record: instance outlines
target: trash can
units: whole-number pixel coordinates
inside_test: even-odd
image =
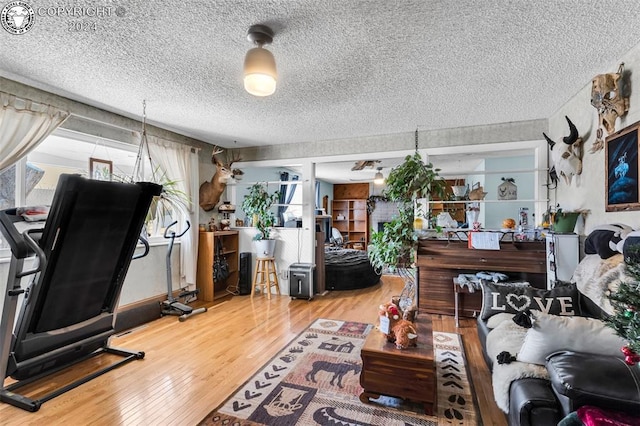
[[[314,264],[308,263],[292,263],[289,268],[289,284],[290,290],[289,292],[292,299],[299,298],[306,298],[309,300],[313,299],[315,292],[315,284],[314,273],[315,269]]]

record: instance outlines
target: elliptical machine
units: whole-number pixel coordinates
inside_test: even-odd
[[[186,221],[187,227],[183,232],[177,235],[173,230],[169,232],[170,228],[177,224],[176,220],[165,229],[164,237],[170,240],[167,253],[166,260],[167,286],[167,300],[162,303],[162,315],[172,315],[179,316],[179,321],[183,322],[189,317],[193,315],[206,312],[207,308],[205,307],[194,309],[186,304],[179,301],[181,298],[185,300],[198,294],[198,289],[191,291],[187,290],[180,293],[176,299],[173,296],[171,258],[175,238],[183,236],[190,228],[190,222]]]

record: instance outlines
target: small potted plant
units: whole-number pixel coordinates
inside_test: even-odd
[[[249,189],[249,193],[245,195],[242,204],[242,208],[246,215],[254,219],[254,225],[259,231],[254,237],[256,252],[258,257],[273,257],[275,249],[275,240],[270,238],[270,232],[275,222],[275,216],[271,208],[274,203],[278,200],[279,192],[277,191],[271,194],[268,193],[266,183],[259,182],[252,185]]]

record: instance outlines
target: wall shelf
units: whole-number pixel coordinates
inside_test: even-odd
[[[299,206],[303,207],[304,206],[308,204],[298,203],[288,203],[290,204],[284,203],[275,203],[271,205],[274,206]]]
[[[481,204],[490,203],[518,203],[531,202],[535,203],[540,202],[549,202],[549,199],[526,199],[504,200],[488,200],[460,200],[459,201],[451,200],[444,201],[436,200],[423,201],[423,203],[432,204],[450,204],[473,203],[477,203]]]
[[[293,181],[264,181],[244,182],[240,181],[232,182],[228,183],[227,186],[250,186],[255,184],[260,183],[268,185],[296,185],[308,182],[308,180],[297,180]]]
[[[546,168],[541,168],[537,169],[530,169],[510,170],[488,171],[471,171],[449,172],[439,172],[438,174],[443,177],[453,176],[472,175],[493,175],[502,174],[506,175],[538,172],[547,172],[550,170]]]

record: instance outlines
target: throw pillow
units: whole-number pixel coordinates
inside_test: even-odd
[[[640,231],[632,231],[627,235],[622,244],[622,250],[624,257],[624,261],[628,264],[640,261]]]
[[[601,225],[594,228],[585,240],[585,254],[598,254],[601,258],[606,259],[618,253],[617,244],[624,239],[627,234],[632,231],[632,228],[623,224],[614,223],[614,224]]]
[[[532,311],[533,327],[528,330],[523,345],[517,355],[518,361],[544,365],[546,357],[555,352],[563,350],[621,357],[620,348],[625,345],[625,340],[616,335],[613,329],[609,327],[601,320],[583,317],[565,317],[550,315],[537,311]]]
[[[575,284],[561,285],[549,290],[532,287],[526,283],[495,283],[482,280],[481,284],[483,293],[483,303],[481,313],[481,319],[485,320],[498,313],[510,313],[514,314],[528,309],[533,310],[539,310],[549,314],[570,316],[579,315],[580,311],[579,293]]]

